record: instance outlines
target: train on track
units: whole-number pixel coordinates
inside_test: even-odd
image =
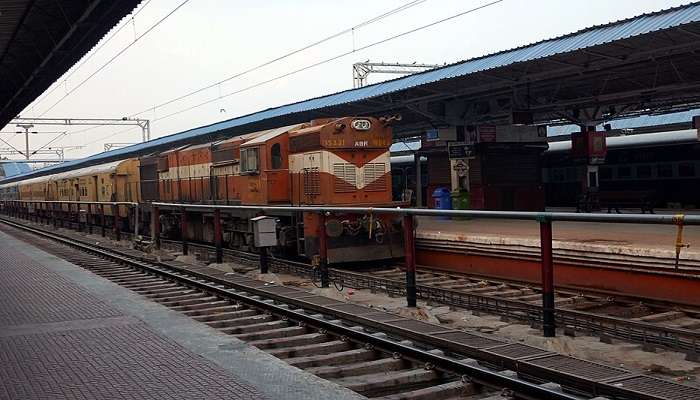
[[[391,170],[389,149],[392,139],[392,124],[399,116],[380,117],[351,117],[320,119],[305,123],[255,132],[210,143],[187,145],[136,158],[131,158],[0,185],[0,200],[133,202],[139,203],[143,211],[140,225],[147,228],[153,202],[189,204],[233,205],[352,206],[382,207],[404,205],[392,200]],[[334,214],[326,218],[328,263],[347,263],[396,258],[403,255],[401,222],[398,217],[348,214]],[[311,258],[318,253],[320,215],[308,212],[265,212],[277,219],[277,253]],[[252,218],[260,212],[247,209],[225,209],[222,213],[222,234],[224,243],[230,248],[254,251]],[[213,209],[186,210],[184,236],[191,241],[214,242]],[[162,235],[166,238],[182,239],[182,206],[159,208],[159,218]],[[119,224],[118,229],[133,231],[134,218],[130,207],[107,207],[99,211],[108,217],[118,213],[117,218],[105,218],[106,222]],[[63,218],[74,221],[93,222],[100,218],[83,204],[75,213],[65,203],[58,211]],[[37,202],[31,212],[41,213],[50,212]]]

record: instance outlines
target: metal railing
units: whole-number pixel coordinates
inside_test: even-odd
[[[540,241],[542,300],[542,325],[545,336],[555,336],[554,276],[552,246],[552,222],[564,221],[581,222],[659,224],[675,225],[679,228],[676,240],[676,261],[683,246],[682,237],[682,229],[684,225],[700,225],[700,215],[618,214],[586,214],[563,212],[538,212],[418,209],[414,208],[309,206],[253,206],[152,202],[151,207],[151,220],[152,238],[156,248],[160,247],[160,210],[175,210],[181,213],[181,221],[183,233],[183,253],[187,247],[184,233],[187,223],[186,212],[197,210],[213,212],[214,237],[217,263],[223,261],[222,212],[244,210],[263,214],[273,212],[315,213],[319,215],[319,266],[322,285],[328,287],[329,279],[325,225],[326,218],[336,214],[396,215],[403,218],[404,249],[406,270],[406,283],[405,290],[408,306],[415,307],[417,295],[414,216],[464,217],[471,218],[526,220],[538,222],[540,226]],[[130,202],[98,202],[9,200],[4,203],[28,213],[29,204],[35,203],[46,204],[56,203],[69,205],[69,211],[72,204],[99,204],[102,210],[105,204],[115,207],[122,205],[134,206],[135,210],[134,223],[135,239],[138,235],[139,220],[138,215],[138,204]],[[115,233],[119,235],[117,224],[118,212],[115,211],[114,220]],[[104,233],[104,213],[102,213],[103,235]],[[261,265],[267,265],[266,260],[261,259]],[[22,209],[21,205],[26,205],[26,210]]]
[[[33,200],[5,200],[1,202],[5,208],[9,207],[16,207],[25,204],[28,211],[30,205],[37,205],[34,210],[39,209],[51,212],[54,220],[54,226],[57,219],[55,205],[67,205],[69,214],[72,212],[72,205],[76,205],[78,213],[82,211],[81,205],[88,206],[86,211],[90,215],[99,215],[104,219],[104,207],[108,206],[113,208],[113,213],[115,232],[117,229],[118,207],[123,206],[130,208],[134,210],[134,240],[137,239],[139,232],[140,210],[140,204],[136,202],[116,201],[103,202],[97,201],[71,201],[57,200],[53,201]],[[93,205],[99,207],[100,213],[94,214],[91,210]],[[104,237],[104,221],[102,221],[103,235]],[[50,210],[48,205],[51,205]]]
[[[554,297],[554,272],[552,242],[552,222],[559,221],[615,223],[670,224],[678,226],[678,234],[676,240],[676,263],[683,245],[682,238],[682,229],[684,225],[700,225],[700,216],[679,214],[673,215],[643,214],[587,214],[564,212],[487,211],[475,210],[440,210],[432,209],[372,207],[284,206],[246,206],[167,203],[161,202],[152,203],[157,215],[159,208],[179,208],[183,213],[187,210],[213,210],[215,215],[214,226],[220,226],[220,212],[247,210],[263,213],[270,212],[302,212],[319,214],[319,265],[321,269],[321,280],[324,287],[328,285],[327,248],[325,233],[325,218],[334,214],[349,214],[394,215],[403,217],[406,275],[406,297],[408,307],[415,307],[417,295],[415,271],[415,241],[414,216],[429,216],[521,220],[537,221],[540,227],[541,278],[542,294],[542,325],[544,336],[553,337],[556,333],[556,321]],[[215,235],[218,261],[222,259],[220,230]],[[157,243],[159,239],[156,231],[155,238]]]

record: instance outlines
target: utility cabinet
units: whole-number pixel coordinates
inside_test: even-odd
[[[263,216],[259,216],[250,219],[253,224],[254,242],[255,247],[273,247],[277,246],[276,221],[276,217]]]

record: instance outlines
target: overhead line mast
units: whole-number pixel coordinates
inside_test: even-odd
[[[367,85],[367,76],[373,73],[407,75],[432,69],[442,66],[437,64],[397,63],[371,62],[367,61],[353,64],[353,88],[359,88]]]

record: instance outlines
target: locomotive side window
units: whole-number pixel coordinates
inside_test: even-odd
[[[259,171],[258,167],[259,163],[259,154],[257,146],[256,148],[251,148],[241,149],[241,174],[253,174]]]
[[[276,143],[272,145],[270,153],[271,153],[271,169],[278,169],[282,168],[282,162],[281,145],[278,143]]]

